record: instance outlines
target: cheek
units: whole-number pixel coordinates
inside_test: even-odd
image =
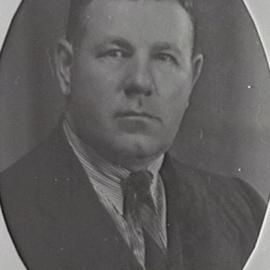
[[[113,99],[115,96],[115,91],[117,87],[117,81],[112,75],[108,76],[106,72],[96,66],[91,65],[88,63],[83,66],[77,70],[73,79],[73,87],[72,87],[77,94],[76,94],[87,107],[87,104],[91,104],[91,106],[99,108],[101,107],[105,107],[104,103],[110,106],[110,100],[113,104]]]
[[[95,125],[96,129],[104,129],[104,127],[111,127],[113,124],[113,120],[112,118],[115,112],[121,105],[121,91],[119,91],[120,86],[117,79],[113,75],[107,76],[99,69],[92,70],[92,66],[87,65],[86,68],[81,69],[81,73],[78,69],[76,76],[73,81],[74,81],[74,90],[72,95],[73,103],[73,111],[76,111],[78,116],[82,119],[88,124]]]
[[[154,75],[156,86],[158,90],[159,94],[171,100],[178,99],[182,97],[184,98],[189,95],[192,84],[192,70],[188,67],[182,70],[180,69],[173,69],[173,68],[166,72],[160,72],[160,71],[156,69],[154,73]]]
[[[162,109],[162,113],[167,126],[171,130],[179,129],[178,128],[189,102],[189,98],[191,91],[191,76],[187,75],[181,75],[177,76],[173,74],[165,76],[160,76],[160,79],[158,83],[158,89],[161,102],[160,107]]]
[[[187,74],[180,75],[172,74],[167,74],[166,76],[163,74],[157,77],[159,78],[156,80],[157,84],[158,93],[160,97],[164,104],[163,104],[165,109],[166,107],[168,111],[173,111],[177,110],[181,111],[187,107],[192,87],[192,82],[191,78],[192,77]]]

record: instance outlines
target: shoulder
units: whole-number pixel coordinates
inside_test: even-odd
[[[229,257],[235,256],[241,260],[241,265],[243,265],[254,247],[264,216],[266,208],[266,204],[254,189],[247,183],[239,178],[222,176],[208,172],[189,166],[184,165],[173,159],[171,161],[171,169],[176,180],[174,185],[178,191],[177,203],[179,206],[178,212],[179,222],[183,224],[183,228],[190,233],[187,242],[190,243],[197,243],[191,246],[202,246],[202,249],[220,246],[223,255],[227,253]],[[212,252],[221,255],[218,250]]]
[[[63,135],[57,131],[52,133],[47,140],[43,142],[8,169],[1,173],[0,182],[0,202],[6,219],[10,221],[14,220],[20,224],[28,224],[27,219],[32,216],[43,218],[42,214],[39,210],[40,206],[52,215],[58,216],[64,210],[63,206],[70,201],[70,192],[82,194],[85,183],[89,183],[85,179],[84,172]]]
[[[259,231],[265,212],[266,204],[256,190],[245,181],[236,177],[226,177],[189,166],[181,164],[176,160],[172,158],[171,161],[175,176],[178,180],[179,184],[179,190],[184,189],[189,195],[189,204],[197,204],[201,211],[205,213],[205,208],[212,212],[217,211],[219,217],[225,220],[229,220],[234,226],[238,226],[244,230],[256,232]]]
[[[43,141],[23,157],[14,164],[5,170],[0,174],[0,190],[1,192],[6,189],[17,189],[20,187],[24,190],[26,190],[27,184],[31,185],[36,182],[37,179],[41,180],[44,179],[52,179],[58,175],[63,175],[64,171],[66,171],[66,168],[70,167],[70,161],[73,157],[72,152],[62,133],[60,129],[55,129],[49,136],[46,140]]]

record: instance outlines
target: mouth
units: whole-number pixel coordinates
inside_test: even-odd
[[[137,119],[146,119],[155,120],[161,122],[161,119],[158,117],[152,114],[145,112],[141,112],[129,110],[127,111],[123,111],[116,113],[116,117],[122,118]]]

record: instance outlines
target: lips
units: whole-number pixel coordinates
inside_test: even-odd
[[[128,111],[123,111],[116,113],[116,117],[125,118],[144,118],[159,121],[161,122],[161,119],[158,117],[152,114],[142,111],[143,112],[138,111],[126,110]]]

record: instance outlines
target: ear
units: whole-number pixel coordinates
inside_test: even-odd
[[[204,60],[204,58],[202,54],[198,54],[194,56],[192,60],[193,74],[192,88],[194,87],[201,74],[202,69]]]
[[[71,71],[73,60],[73,50],[72,46],[68,41],[64,39],[60,39],[58,42],[56,50],[55,55],[56,73],[60,84],[61,90],[64,95],[69,95],[71,91]]]

